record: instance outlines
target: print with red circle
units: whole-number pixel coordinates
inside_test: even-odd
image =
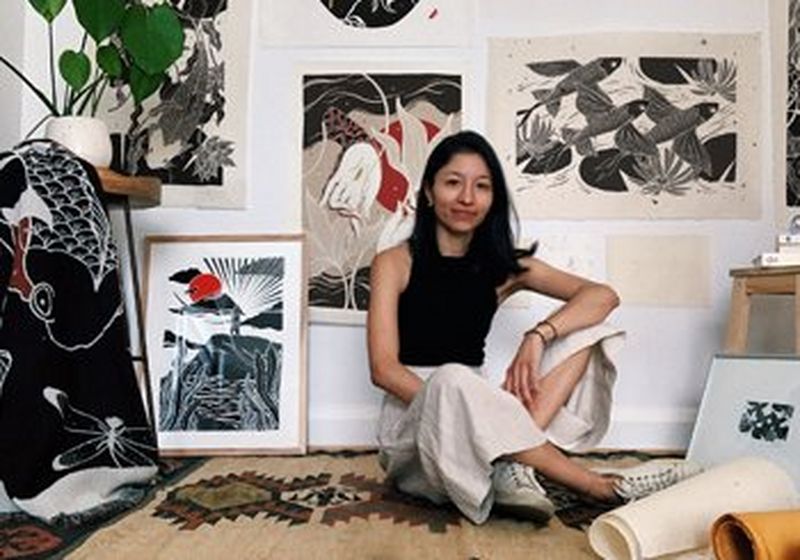
[[[217,298],[221,294],[222,288],[222,284],[219,278],[213,274],[207,273],[196,275],[190,282],[187,291],[191,300],[195,303],[200,301]]]

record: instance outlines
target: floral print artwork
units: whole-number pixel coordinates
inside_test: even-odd
[[[367,310],[369,265],[375,254],[404,240],[411,233],[418,189],[427,156],[440,139],[459,130],[461,114],[461,78],[457,75],[435,74],[354,74],[316,74],[303,76],[304,131],[302,160],[304,220],[310,243],[310,305],[315,308],[353,312]]]

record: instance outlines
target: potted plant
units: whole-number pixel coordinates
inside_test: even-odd
[[[142,0],[71,0],[74,15],[83,35],[79,47],[62,49],[57,60],[53,23],[64,10],[67,0],[27,0],[31,7],[45,19],[48,29],[48,49],[50,74],[49,95],[36,85],[12,62],[0,54],[0,62],[26,85],[46,107],[48,114],[33,130],[49,119],[46,136],[59,141],[96,165],[107,166],[111,157],[111,148],[106,125],[95,117],[100,100],[109,88],[130,96],[137,106],[156,92],[166,77],[166,71],[183,54],[184,33],[175,10],[166,2],[146,6]],[[57,88],[57,75],[63,82],[63,88]],[[88,135],[99,135],[99,140],[91,140]],[[95,132],[79,132],[86,127]],[[98,142],[103,145],[92,148]]]

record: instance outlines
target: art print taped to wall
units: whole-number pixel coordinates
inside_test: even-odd
[[[172,70],[167,82],[161,85],[156,94],[145,102],[142,110],[135,110],[131,99],[116,99],[112,106],[101,107],[98,115],[110,125],[115,146],[115,166],[128,174],[158,176],[164,183],[162,204],[170,206],[224,207],[242,208],[246,205],[245,175],[247,168],[246,134],[250,36],[253,4],[251,0],[211,0],[204,2],[174,2],[186,36],[185,53]]]
[[[796,484],[800,484],[800,468],[797,459],[800,449],[800,378],[797,374],[800,361],[795,357],[765,356],[716,356],[712,363],[687,456],[691,460],[708,467],[748,455],[762,456],[782,466],[793,478]]]
[[[788,88],[786,99],[787,110],[786,131],[786,186],[783,198],[785,206],[796,211],[800,211],[800,2],[796,0],[788,0],[788,46],[786,62]]]
[[[301,237],[295,236],[217,237],[148,237],[147,322],[150,380],[155,402],[155,421],[161,452],[205,454],[238,452],[302,451],[305,444],[304,276]]]
[[[462,78],[460,74],[432,72],[356,72],[302,73],[303,124],[302,141],[302,176],[304,225],[308,234],[310,255],[309,301],[312,310],[311,320],[342,322],[361,322],[369,296],[369,265],[376,252],[395,245],[410,235],[421,176],[429,152],[439,140],[461,128]]]
[[[772,134],[774,161],[773,167],[775,211],[775,224],[779,232],[787,233],[796,229],[791,225],[796,216],[800,215],[800,86],[797,82],[800,77],[800,45],[797,40],[800,29],[800,3],[796,0],[774,0],[768,3],[770,20],[770,41],[772,95],[770,100],[773,107],[786,107],[785,118],[774,118]]]
[[[755,217],[759,214],[757,129],[757,68],[758,38],[754,35],[619,34],[554,38],[518,39],[494,39],[490,44],[489,132],[506,166],[517,206],[523,217],[593,218],[598,217],[701,217],[716,218]]]
[[[448,46],[464,45],[468,42],[472,23],[473,7],[472,0],[291,0],[265,0],[260,6],[261,39],[264,44],[272,46],[378,46]]]

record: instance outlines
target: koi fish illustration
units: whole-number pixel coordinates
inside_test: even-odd
[[[552,89],[533,90],[533,96],[538,100],[532,107],[519,113],[520,117],[520,126],[526,122],[532,112],[544,105],[551,116],[556,116],[559,111],[562,98],[577,91],[581,87],[599,92],[604,95],[597,84],[606,78],[621,66],[622,58],[618,57],[601,57],[583,65],[573,60],[526,64],[528,68],[538,74],[549,77],[565,75]]]
[[[53,278],[34,282],[27,272],[30,251],[66,255],[85,270],[94,290],[98,291],[105,278],[117,268],[116,250],[111,235],[111,228],[102,206],[94,191],[94,186],[81,163],[67,150],[51,142],[36,141],[23,144],[0,161],[0,174],[7,173],[14,178],[8,183],[25,185],[16,201],[6,201],[0,211],[0,224],[6,224],[11,229],[13,268],[9,285],[28,305],[33,315],[43,322],[53,343],[66,350],[91,347],[123,312],[123,303],[110,310],[106,321],[97,331],[93,325],[91,333],[83,333],[66,325],[78,316],[63,314],[58,324],[54,320],[57,293],[54,287],[57,283]]]
[[[31,244],[34,227],[42,224],[51,230],[54,222],[52,213],[42,198],[27,181],[13,206],[0,209],[0,216],[11,228],[13,251],[12,269],[9,279],[9,288],[17,293],[21,299],[29,304],[32,312],[42,320],[48,320],[52,307],[53,288],[45,282],[34,284],[28,273],[26,256]],[[1,169],[11,164],[18,164],[24,168],[23,160],[12,153],[3,160]],[[9,180],[8,188],[13,188],[21,183]]]

